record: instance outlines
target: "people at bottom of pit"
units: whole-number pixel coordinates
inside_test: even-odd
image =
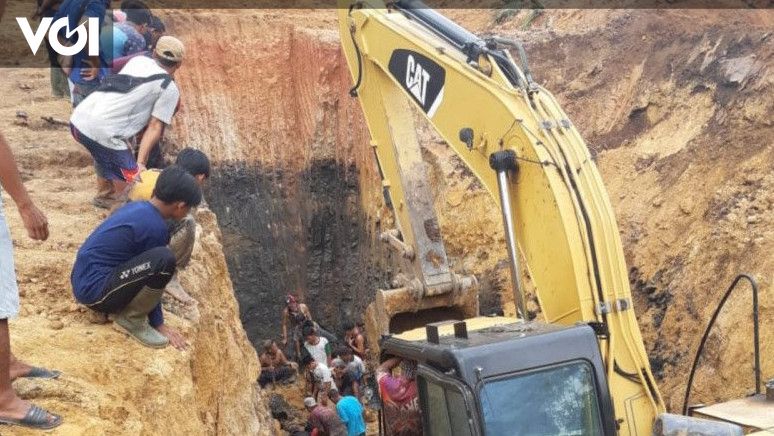
[[[366,426],[364,416],[364,409],[356,397],[346,394],[342,395],[337,389],[333,388],[329,390],[328,396],[335,405],[337,413],[339,417],[347,429],[347,436],[365,436],[366,432]]]
[[[362,359],[354,354],[351,348],[342,345],[337,351],[337,357],[332,360],[332,364],[335,368],[340,362],[344,362],[348,371],[354,375],[355,379],[362,385],[367,385],[367,372],[366,367]]]
[[[342,395],[350,395],[359,398],[360,396],[360,386],[356,377],[352,372],[348,370],[347,364],[343,360],[339,360],[333,365],[332,372],[332,376],[335,387]]]
[[[313,323],[309,322],[303,326],[303,334],[305,338],[304,347],[305,349],[314,360],[325,365],[330,368],[332,361],[332,347],[329,341],[324,337],[320,336],[316,326]]]
[[[306,372],[306,392],[316,399],[321,401],[327,405],[327,392],[333,385],[332,371],[323,363],[320,363],[307,354],[302,360],[302,366]]]
[[[263,351],[259,357],[262,369],[259,379],[259,383],[262,388],[271,383],[282,382],[286,382],[290,383],[294,381],[298,368],[297,363],[288,361],[284,354],[279,348],[274,340],[266,340],[263,344]]]
[[[177,166],[171,166],[161,173],[155,186],[150,201],[132,202],[119,209],[94,230],[78,251],[71,275],[73,291],[77,301],[98,312],[116,314],[113,325],[144,345],[155,348],[163,348],[169,343],[179,349],[187,348],[187,342],[179,332],[165,324],[161,304],[163,290],[175,272],[176,258],[167,246],[170,238],[166,219],[182,220],[201,200],[201,191],[194,178],[188,172]]]
[[[376,376],[383,407],[383,415],[386,428],[386,434],[393,436],[423,436],[422,422],[415,378],[416,368],[415,362],[395,357],[386,360],[377,369]]]
[[[312,397],[308,397],[304,399],[304,406],[310,414],[308,419],[307,430],[311,436],[348,436],[348,432],[347,428],[342,421],[336,411],[320,404]]]
[[[348,347],[360,358],[365,358],[367,352],[365,338],[361,332],[359,326],[353,322],[348,322],[343,325],[344,333],[344,340]]]
[[[301,347],[303,340],[302,328],[306,322],[313,322],[311,313],[307,305],[298,301],[297,297],[291,294],[287,294],[285,301],[285,306],[282,311],[282,321],[281,325],[282,329],[282,343],[286,350],[290,358],[299,362],[301,361]]]

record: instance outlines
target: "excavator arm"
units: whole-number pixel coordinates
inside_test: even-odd
[[[429,188],[410,181],[413,168],[404,166],[404,161],[422,167],[411,105],[431,124],[495,199],[503,216],[518,314],[525,319],[518,261],[520,251],[534,283],[543,318],[549,323],[571,325],[579,322],[591,324],[598,335],[620,434],[649,434],[656,416],[665,410],[651,372],[633,307],[621,241],[612,208],[598,171],[582,137],[551,94],[531,79],[523,50],[515,43],[500,39],[482,40],[414,0],[400,0],[387,6],[379,0],[366,0],[341,6],[339,24],[343,49],[355,82],[351,93],[360,100],[383,177],[399,226],[399,242],[413,252],[422,221],[411,215],[412,197]],[[505,47],[516,48],[521,56],[519,67]]]

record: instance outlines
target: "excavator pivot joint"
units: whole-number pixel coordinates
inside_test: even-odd
[[[489,157],[489,163],[491,168],[498,172],[507,171],[516,171],[518,170],[516,154],[513,150],[503,150],[492,153]]]

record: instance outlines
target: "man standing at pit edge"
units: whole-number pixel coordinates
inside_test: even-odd
[[[131,59],[117,75],[110,76],[75,109],[70,119],[72,135],[88,150],[94,159],[98,180],[99,191],[93,202],[97,207],[109,208],[116,202],[122,202],[130,184],[145,167],[151,150],[160,141],[165,125],[170,125],[180,98],[179,90],[173,79],[174,74],[181,65],[184,55],[184,46],[177,38],[163,35],[158,41],[152,58],[140,56]],[[136,162],[128,141],[135,137],[144,128]]]
[[[55,378],[58,374],[39,368],[31,367],[19,361],[11,354],[8,319],[17,316],[19,308],[19,296],[13,262],[13,246],[4,215],[0,197],[0,423],[16,425],[40,429],[49,429],[61,425],[62,418],[24,400],[18,397],[11,384],[12,380],[17,377],[34,377]],[[0,133],[0,184],[9,194],[16,204],[29,237],[35,240],[46,240],[49,234],[47,219],[31,200],[23,184],[11,151],[3,136]],[[2,15],[3,1],[0,0],[0,18]]]

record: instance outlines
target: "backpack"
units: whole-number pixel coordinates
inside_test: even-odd
[[[109,92],[127,94],[140,85],[160,80],[164,80],[161,86],[162,89],[166,89],[172,81],[172,77],[166,73],[160,73],[145,77],[137,77],[125,74],[118,74],[107,76],[95,90],[99,92]]]

